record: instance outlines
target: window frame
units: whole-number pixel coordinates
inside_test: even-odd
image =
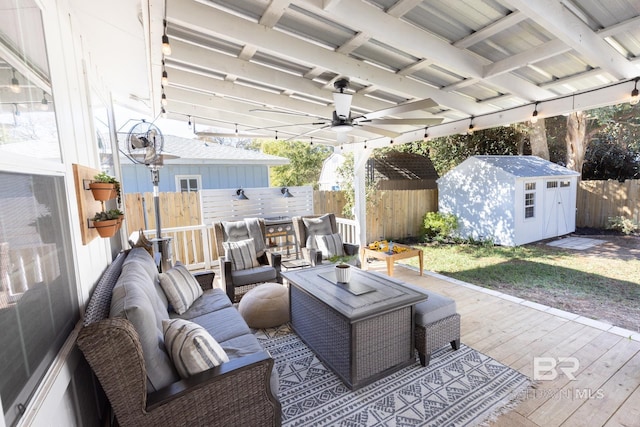
[[[195,174],[187,174],[183,175],[175,175],[175,184],[176,192],[182,192],[181,180],[187,180],[188,187],[189,189],[185,192],[199,192],[202,188],[202,176]],[[191,190],[188,180],[195,179],[197,180],[197,190]]]

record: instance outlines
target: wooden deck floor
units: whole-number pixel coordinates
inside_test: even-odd
[[[567,361],[558,364],[558,378],[538,382],[536,387],[525,394],[521,403],[492,423],[491,427],[615,426],[640,427],[640,333],[629,331],[566,312],[428,272],[422,278],[416,270],[398,263],[393,277],[454,298],[461,317],[461,342],[533,378],[534,357],[575,358],[577,371],[571,373],[573,379],[561,372],[560,367],[573,368],[573,362]],[[377,260],[367,267],[386,274],[386,264]]]
[[[414,269],[404,268],[399,264],[395,270],[394,277],[454,298],[461,316],[462,342],[533,378],[534,357],[570,357],[574,359],[558,363],[558,368],[564,367],[570,370],[577,362],[573,380],[559,369],[556,379],[539,381],[536,388],[526,393],[522,402],[509,412],[501,416],[491,425],[495,427],[610,426],[640,426],[640,333],[635,333],[576,315],[429,273],[421,278]],[[372,263],[369,268],[384,272],[386,267],[381,263]]]

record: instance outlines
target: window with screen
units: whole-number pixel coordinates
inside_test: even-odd
[[[21,0],[3,8],[0,14],[0,125],[0,165],[0,186],[0,398],[6,425],[16,425],[24,413],[26,406],[80,317],[70,241],[69,210],[66,202],[68,190],[59,165],[62,160],[56,120],[56,106],[53,97],[40,9],[34,0]]]

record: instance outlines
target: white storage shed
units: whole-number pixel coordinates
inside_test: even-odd
[[[439,212],[455,214],[459,221],[459,231],[461,238],[492,239],[494,243],[505,246],[516,246],[548,238],[564,235],[575,231],[576,199],[579,173],[535,156],[472,156],[437,180],[438,188]]]

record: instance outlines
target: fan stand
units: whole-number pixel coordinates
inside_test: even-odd
[[[172,268],[172,262],[171,237],[162,237],[160,209],[159,186],[159,170],[161,166],[154,164],[149,164],[148,166],[151,172],[153,188],[153,193],[156,228],[156,237],[150,240],[155,244],[154,252],[160,255],[160,260],[156,260],[160,272],[165,272]]]

